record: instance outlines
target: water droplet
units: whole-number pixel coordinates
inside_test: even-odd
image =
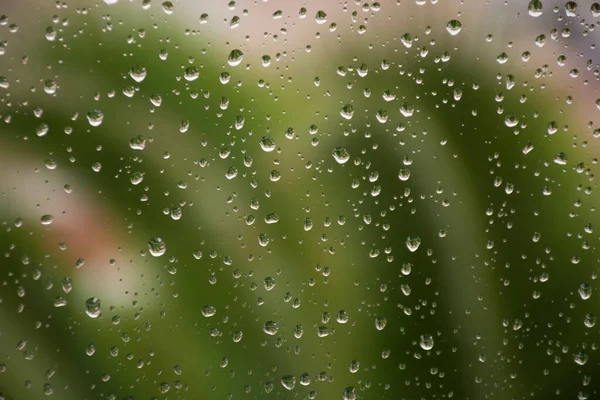
[[[144,150],[145,148],[146,142],[146,138],[140,135],[138,135],[129,140],[129,144],[130,148],[134,150]]]
[[[564,152],[560,152],[555,155],[554,160],[555,163],[561,165],[566,165],[568,160],[567,161],[567,157]]]
[[[531,0],[529,3],[528,8],[528,12],[530,16],[534,17],[538,17],[542,15],[543,11],[543,6],[541,1],[539,0]]]
[[[91,318],[96,318],[100,316],[101,315],[100,300],[99,298],[95,297],[91,297],[86,300],[85,305],[85,311],[87,315]]]
[[[41,218],[41,224],[44,225],[49,225],[53,223],[54,217],[51,215],[43,215]]]
[[[411,174],[411,170],[407,168],[403,168],[399,170],[398,176],[401,181],[406,181],[410,178]]]
[[[349,368],[350,372],[354,374],[355,373],[359,371],[360,367],[360,362],[356,360],[352,360]]]
[[[271,57],[268,55],[263,55],[261,58],[261,63],[264,68],[269,67],[271,64]]]
[[[377,317],[375,320],[375,325],[376,329],[380,331],[384,329],[387,323],[387,319],[384,317]]]
[[[421,243],[421,239],[418,237],[414,236],[409,236],[406,241],[406,245],[409,250],[409,251],[414,252],[418,249]]]
[[[462,25],[460,21],[456,20],[451,20],[447,23],[446,28],[446,29],[452,36],[456,35],[461,31],[462,27]]]
[[[576,363],[580,365],[584,365],[586,364],[588,360],[588,356],[585,352],[581,351],[579,351],[573,355],[573,358]]]
[[[63,307],[67,305],[67,300],[65,297],[61,296],[55,298],[53,303],[54,307],[58,308]]]
[[[268,245],[270,241],[269,237],[265,234],[263,233],[258,235],[258,242],[260,246],[264,247]]]
[[[228,64],[233,67],[238,66],[243,60],[243,55],[242,51],[238,49],[233,49],[230,53],[228,57]]]
[[[238,169],[234,166],[230,166],[226,172],[225,174],[226,178],[230,180],[235,178],[238,174]]]
[[[263,136],[260,141],[260,145],[263,151],[267,152],[271,152],[276,148],[276,144],[274,139],[272,137],[268,136]]]
[[[51,95],[55,94],[57,89],[57,85],[55,81],[51,79],[49,79],[44,81],[44,90],[47,94],[51,94]]]
[[[146,68],[142,66],[138,65],[136,65],[131,68],[129,72],[130,77],[135,81],[139,83],[140,82],[141,82],[146,78],[147,74]]]
[[[318,24],[325,24],[327,20],[327,14],[323,11],[319,11],[316,13],[315,20],[317,23]]]
[[[434,346],[434,340],[432,336],[428,334],[424,334],[420,336],[420,340],[419,344],[422,349],[427,351],[431,350]]]
[[[597,319],[595,315],[591,314],[586,314],[584,318],[584,325],[589,328],[591,328],[595,326],[596,322]]]
[[[41,123],[36,129],[36,134],[38,137],[42,137],[46,136],[49,130],[49,126],[45,123]]]
[[[600,3],[593,3],[590,8],[590,11],[593,17],[596,18],[600,17]]]
[[[267,321],[264,325],[263,329],[264,333],[265,333],[272,336],[273,335],[277,334],[279,327],[277,323],[273,321]]]
[[[148,241],[148,248],[151,255],[155,257],[159,257],[165,254],[166,250],[166,244],[161,237],[154,237]]]
[[[165,14],[169,15],[173,14],[174,10],[174,6],[172,2],[170,1],[166,1],[162,3],[162,8],[165,13]]]
[[[190,66],[185,69],[184,73],[184,77],[186,81],[190,82],[194,81],[198,78],[200,74],[199,69],[195,66]]]
[[[137,185],[141,183],[142,182],[144,178],[144,174],[140,172],[135,172],[131,174],[130,181],[133,185]]]
[[[281,378],[281,383],[284,388],[291,391],[292,390],[293,390],[296,384],[296,378],[292,375],[287,375]]]
[[[276,286],[276,282],[274,278],[270,277],[266,277],[264,280],[264,286],[265,290],[270,291]]]
[[[505,121],[504,121],[506,126],[511,128],[516,126],[519,122],[519,121],[516,115],[514,114],[510,114],[505,117]]]
[[[401,37],[401,41],[406,48],[408,48],[412,47],[413,41],[412,35],[410,33],[406,33]]]
[[[401,105],[399,110],[402,115],[406,117],[410,117],[413,115],[415,108],[413,104],[409,102],[403,102]]]
[[[353,387],[346,387],[343,392],[343,400],[357,400],[358,397],[357,396],[356,389]]]
[[[308,218],[305,218],[304,223],[304,230],[306,231],[310,231],[312,229],[314,224],[313,223],[312,219]]]
[[[580,295],[581,299],[586,300],[590,298],[592,294],[592,289],[588,284],[582,283],[578,289],[579,297]]]
[[[340,115],[344,118],[348,120],[352,119],[354,112],[353,106],[350,104],[346,104],[340,111]]]
[[[333,149],[332,155],[336,161],[340,164],[344,164],[350,159],[350,155],[347,150],[343,147],[337,147]]]
[[[211,317],[215,315],[216,313],[216,309],[215,307],[211,305],[208,305],[203,307],[201,312],[204,317]]]
[[[91,126],[96,127],[102,124],[104,116],[103,112],[101,110],[97,109],[93,109],[89,111],[88,111],[86,116],[87,116],[88,121]]]
[[[569,2],[565,3],[565,12],[568,17],[576,17],[577,15],[577,3],[573,1],[567,1]]]

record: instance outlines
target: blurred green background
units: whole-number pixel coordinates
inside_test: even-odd
[[[46,1],[3,2],[0,11],[0,158],[3,263],[0,272],[0,398],[8,399],[448,399],[598,398],[597,254],[598,192],[594,179],[598,162],[598,62],[595,44],[600,5],[557,2],[382,1],[378,3],[299,1]]]

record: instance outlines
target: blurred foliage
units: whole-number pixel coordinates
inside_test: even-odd
[[[149,11],[125,2],[109,7],[101,2],[46,9],[40,4],[32,15],[24,15],[24,4],[10,11],[24,20],[4,43],[0,74],[8,84],[1,97],[3,262],[0,296],[0,390],[5,399],[253,398],[396,399],[439,398],[595,398],[598,327],[590,322],[596,306],[595,286],[597,257],[593,228],[597,223],[593,123],[576,107],[592,96],[582,84],[563,85],[565,71],[529,64],[513,48],[508,64],[498,64],[495,49],[471,45],[478,13],[465,11],[460,34],[447,34],[447,11],[429,12],[432,23],[420,15],[435,6],[406,4],[403,11],[390,4],[349,5],[350,17],[331,4],[324,26],[309,17],[301,29],[315,37],[310,48],[301,40],[277,38],[269,66],[261,66],[260,44],[229,42],[217,17],[209,17],[206,30],[185,29],[184,15],[200,14],[192,4],[174,3],[175,15],[165,15],[155,3]],[[403,46],[393,18],[404,12],[416,19],[402,28],[413,33],[412,47]],[[279,5],[269,2],[258,6],[235,28],[256,14],[271,17]],[[153,237],[163,239],[167,253],[154,258],[147,248]],[[99,298],[102,315],[92,319],[86,313],[86,299]],[[239,47],[245,56],[240,66],[226,63],[231,50]],[[344,148],[351,157],[342,165],[331,155],[335,148]],[[132,68],[145,68],[148,76],[139,83],[130,77]],[[90,124],[87,115],[97,109],[105,116],[97,127]],[[197,66],[200,78],[191,82],[184,76],[189,66]],[[536,63],[556,55],[545,48],[534,54]],[[277,146],[267,153],[259,143],[267,135]],[[284,21],[299,18],[287,12],[303,6],[285,5]],[[339,111],[349,103],[353,112],[349,120]],[[359,35],[365,17],[370,17],[367,33]],[[320,8],[315,1],[307,6],[310,16]],[[53,215],[52,224],[40,224],[43,215]],[[42,123],[50,127],[46,135],[37,136]],[[143,151],[129,143],[142,137]],[[243,13],[239,3],[229,17]],[[402,108],[414,108],[412,115],[402,115]],[[340,21],[334,32],[329,18]],[[280,29],[275,21],[264,29]]]

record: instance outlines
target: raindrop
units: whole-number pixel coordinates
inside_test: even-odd
[[[49,225],[53,223],[54,217],[51,215],[43,215],[41,218],[41,224],[44,225]]]
[[[208,305],[203,307],[201,312],[204,317],[211,317],[215,315],[216,313],[216,309],[215,307],[211,305]]]
[[[462,27],[462,25],[460,21],[456,20],[451,20],[447,23],[446,28],[446,29],[452,36],[456,35],[461,31]]]
[[[529,3],[528,8],[528,12],[530,16],[534,17],[538,17],[542,15],[543,11],[542,12],[543,7],[542,2],[539,0],[531,0]]]
[[[41,123],[36,129],[36,134],[38,137],[42,137],[46,136],[49,131],[49,126],[45,123]]]
[[[582,283],[578,289],[579,297],[580,295],[581,299],[586,300],[590,298],[592,294],[592,289],[588,284]]]
[[[263,151],[267,152],[271,152],[276,148],[276,144],[273,138],[269,136],[263,136],[260,141],[260,145]]]
[[[410,117],[413,115],[414,111],[414,106],[412,103],[408,102],[403,102],[405,103],[402,103],[399,110],[402,115],[406,117]]]
[[[89,111],[88,111],[86,116],[91,126],[96,127],[102,124],[104,116],[103,112],[101,110],[97,109],[93,109]]]
[[[591,328],[595,326],[596,322],[597,319],[595,315],[591,314],[586,314],[584,318],[584,325],[589,328]]]
[[[186,81],[190,82],[194,81],[198,78],[200,74],[199,69],[195,66],[190,66],[185,69],[184,73],[184,77]]]
[[[137,82],[141,82],[146,78],[147,72],[145,67],[138,65],[136,65],[130,69],[129,74],[132,79]]]
[[[419,237],[415,236],[409,236],[406,241],[406,245],[409,250],[409,251],[414,252],[418,249],[421,243],[421,239]]]
[[[334,147],[332,154],[334,158],[338,163],[339,164],[344,164],[350,159],[350,155],[347,150],[343,147],[336,147],[335,149]]]
[[[573,355],[573,358],[576,363],[583,366],[584,365],[586,364],[588,360],[588,356],[585,352],[581,351],[579,351]]]
[[[91,318],[96,318],[100,316],[101,314],[100,303],[100,299],[96,297],[91,297],[86,300],[85,305],[86,310],[85,311],[87,315]]]
[[[556,154],[554,158],[554,162],[559,165],[566,165],[567,163],[567,157],[564,152],[560,152]]]
[[[130,139],[129,144],[130,148],[134,150],[144,150],[146,145],[146,138],[140,135],[138,135]]]
[[[284,388],[291,391],[292,390],[293,390],[296,384],[296,378],[292,375],[287,375],[281,378],[281,383]]]
[[[228,64],[233,67],[238,66],[243,60],[243,55],[242,51],[238,49],[233,49],[230,53],[228,57]]]
[[[159,237],[151,238],[148,242],[148,248],[151,255],[155,257],[159,257],[165,254],[166,250],[166,244],[163,240],[163,239]]]
[[[316,14],[315,19],[317,23],[318,24],[322,24],[326,23],[327,19],[327,14],[323,11],[318,11]]]
[[[432,336],[427,334],[425,334],[420,336],[420,339],[419,344],[421,348],[427,351],[431,350],[434,346],[434,340]]]
[[[174,10],[174,6],[172,2],[168,1],[166,1],[162,3],[162,8],[165,13],[165,14],[169,15],[173,14]]]
[[[385,317],[377,317],[375,320],[375,325],[376,329],[380,331],[384,329],[387,323],[387,321]]]
[[[340,115],[344,118],[348,120],[352,119],[354,112],[353,106],[350,104],[346,104],[340,111]]]
[[[265,333],[272,336],[273,335],[277,334],[279,327],[277,323],[273,321],[268,321],[264,324],[263,329],[264,333]]]

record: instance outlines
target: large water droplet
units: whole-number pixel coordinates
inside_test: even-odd
[[[267,321],[264,325],[263,329],[264,333],[265,333],[272,336],[273,335],[277,334],[279,328],[277,323],[273,321]]]
[[[332,155],[336,161],[340,164],[344,164],[350,159],[350,155],[348,151],[343,147],[337,147],[333,149]]]
[[[96,127],[102,124],[104,116],[103,112],[101,110],[97,109],[93,109],[89,111],[88,111],[86,116],[91,126]]]
[[[421,239],[419,237],[415,236],[409,236],[406,241],[406,245],[409,251],[414,252],[418,249],[421,243]]]
[[[420,339],[419,344],[421,348],[427,351],[431,350],[434,346],[434,340],[432,336],[428,334],[424,334],[420,336]]]
[[[151,255],[155,257],[159,257],[165,254],[166,250],[166,244],[163,240],[163,239],[159,237],[151,238],[148,242],[148,248]]]
[[[447,23],[446,28],[446,29],[452,36],[456,35],[461,31],[462,27],[462,25],[460,21],[456,20],[451,20]]]
[[[243,60],[243,55],[242,51],[238,49],[233,49],[230,53],[227,60],[229,65],[233,67],[238,66]]]
[[[295,376],[291,375],[287,375],[281,378],[281,383],[284,388],[288,390],[293,390],[296,384],[296,380]]]
[[[91,297],[93,298],[88,298],[85,303],[85,311],[87,315],[91,318],[96,318],[100,316],[101,315],[100,300],[100,299],[96,297]]]

